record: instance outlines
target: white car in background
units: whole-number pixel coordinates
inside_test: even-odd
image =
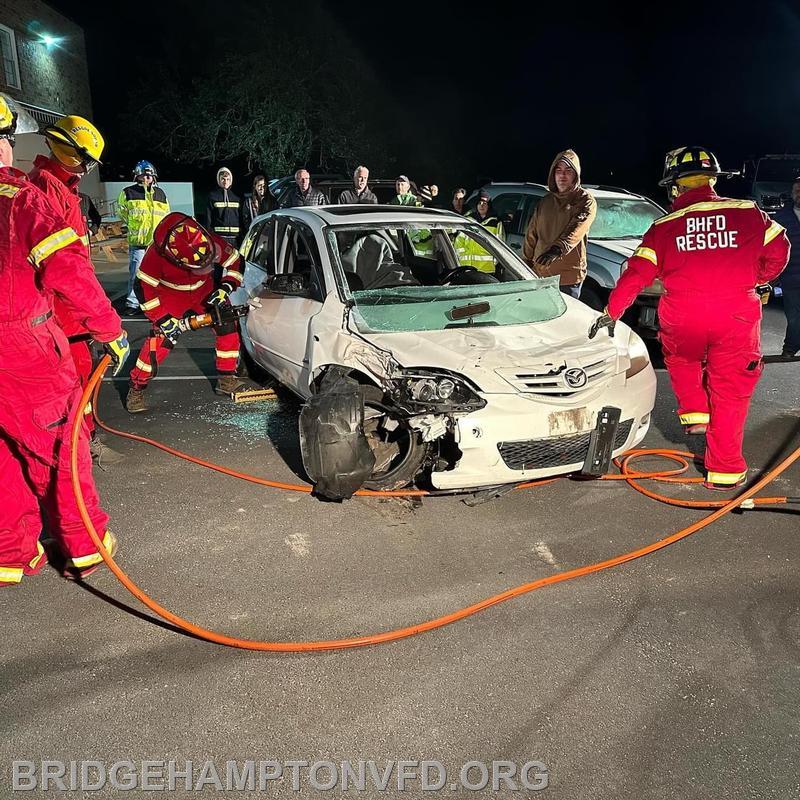
[[[592,445],[605,434],[607,449],[615,455],[638,444],[648,431],[657,382],[643,340],[621,323],[612,339],[604,329],[593,341],[586,334],[598,313],[559,291],[554,279],[539,280],[510,248],[470,220],[446,211],[390,206],[324,206],[277,210],[254,220],[241,249],[246,261],[243,287],[231,298],[234,303],[250,302],[252,308],[241,329],[246,358],[307,402],[299,418],[304,467],[323,495],[345,497],[360,485],[384,490],[422,482],[446,490],[496,486],[582,470]],[[459,265],[458,253],[466,243],[491,255],[492,275]],[[618,425],[608,426],[607,409],[618,410]]]
[[[606,306],[610,292],[627,266],[627,260],[639,245],[643,235],[653,222],[667,213],[661,207],[645,196],[632,193],[622,188],[584,184],[583,187],[591,193],[597,202],[597,215],[589,233],[587,252],[587,275],[581,290],[581,301],[599,311]],[[491,196],[494,213],[503,220],[508,244],[521,254],[528,223],[539,200],[549,192],[545,185],[533,183],[494,182],[481,188]],[[643,336],[650,338],[655,336],[658,328],[657,309],[663,290],[660,280],[642,290],[625,318]],[[466,210],[475,209],[478,193],[474,192],[467,200]]]

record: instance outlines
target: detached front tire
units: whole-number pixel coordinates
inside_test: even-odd
[[[429,444],[422,441],[421,434],[411,428],[402,414],[384,401],[384,394],[377,386],[364,385],[359,388],[364,408],[364,431],[370,447],[375,457],[376,467],[369,479],[364,482],[364,487],[373,490],[388,491],[402,488],[413,482],[422,468],[429,451]]]

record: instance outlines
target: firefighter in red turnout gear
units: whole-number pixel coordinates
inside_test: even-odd
[[[678,403],[678,413],[687,433],[706,433],[705,487],[716,489],[733,489],[745,482],[747,469],[741,446],[750,399],[761,374],[760,324],[763,309],[755,287],[773,281],[787,265],[790,246],[784,229],[750,201],[718,197],[713,188],[721,171],[715,156],[703,147],[687,147],[668,153],[662,185],[671,186],[674,199],[671,213],[652,223],[610,296],[606,314],[599,322],[608,324],[620,318],[642,289],[660,277],[666,291],[659,304],[660,335],[665,361]]]
[[[79,237],[52,208],[46,196],[12,166],[15,135],[36,131],[35,123],[8,98],[0,94],[0,473],[3,483],[3,498],[0,504],[0,586],[18,584],[24,575],[37,573],[46,561],[39,539],[42,531],[52,540],[66,575],[81,578],[103,561],[85,529],[77,507],[70,480],[70,432],[81,390],[65,335],[53,316],[52,299],[57,296],[97,341],[102,342],[120,370],[129,350],[120,320],[93,274]],[[106,528],[108,517],[101,507],[93,479],[86,427],[81,426],[78,455],[79,479],[90,518],[98,531],[104,531],[104,546],[113,553],[116,541]]]
[[[66,116],[42,131],[51,153],[50,157],[38,154],[29,177],[31,182],[46,194],[53,208],[76,233],[85,247],[86,257],[90,264],[89,237],[86,222],[81,209],[79,187],[80,179],[98,164],[104,147],[104,140],[98,130],[86,119],[76,116]],[[69,339],[69,348],[82,386],[86,386],[93,369],[93,361],[89,343],[84,337],[90,332],[71,313],[68,305],[56,295],[53,299],[55,317]],[[90,403],[84,410],[86,424],[93,439],[95,427]]]
[[[180,212],[171,212],[155,228],[153,244],[149,247],[137,272],[137,292],[142,310],[153,323],[152,332],[143,345],[130,376],[130,388],[125,402],[129,413],[145,412],[144,390],[158,368],[174,347],[181,332],[179,326],[181,318],[206,313],[210,307],[228,303],[228,297],[242,282],[241,257],[237,250],[222,238],[205,230],[195,219]],[[215,327],[216,340],[216,368],[220,376],[216,391],[225,394],[231,394],[244,386],[236,376],[240,342],[235,320]],[[221,273],[219,280],[214,276]]]

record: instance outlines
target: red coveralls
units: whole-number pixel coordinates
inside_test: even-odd
[[[659,304],[660,337],[671,382],[678,401],[678,413],[683,424],[707,423],[705,463],[709,482],[733,486],[745,477],[747,467],[742,452],[743,433],[750,399],[761,374],[760,326],[762,311],[754,286],[775,280],[788,262],[789,244],[784,229],[749,201],[721,198],[707,185],[680,194],[673,203],[673,212],[656,221],[645,234],[609,299],[608,314],[618,320],[642,289],[659,277],[667,290]]]
[[[89,242],[88,229],[82,213],[78,188],[81,176],[67,171],[54,159],[39,154],[34,161],[34,167],[29,176],[31,182],[45,193],[50,201],[54,210],[59,216],[63,216],[67,223],[76,233],[85,246],[87,257],[89,256]],[[88,341],[70,341],[69,347],[82,387],[86,385],[93,370],[93,359]],[[72,316],[67,305],[55,295],[53,302],[55,317],[69,339],[89,332]],[[90,435],[94,430],[95,426],[90,404],[86,404],[85,419]]]
[[[43,528],[59,543],[72,566],[82,569],[102,561],[80,518],[70,482],[69,436],[81,390],[64,332],[53,316],[50,300],[57,295],[73,316],[100,342],[112,341],[122,334],[121,323],[93,273],[81,242],[62,217],[56,215],[44,194],[31,184],[21,170],[0,166],[0,472],[4,491],[0,507],[0,585],[18,583],[24,574],[34,574],[45,562],[38,539]],[[82,425],[78,460],[79,478],[89,514],[97,530],[104,530],[109,519],[100,506],[94,482],[86,428]],[[106,532],[104,543],[110,542],[110,533]]]
[[[175,263],[161,254],[165,237],[175,222],[166,217],[156,228],[153,243],[147,250],[136,275],[138,280],[137,295],[141,295],[140,304],[143,311],[154,324],[152,335],[145,340],[130,376],[131,387],[144,390],[157,368],[175,346],[159,332],[158,325],[170,317],[180,318],[209,312],[204,300],[218,285],[215,276],[219,269],[203,275]],[[216,337],[215,349],[217,370],[220,375],[235,374],[239,355],[240,341],[235,321],[215,328]],[[237,289],[242,283],[241,257],[237,249],[215,234],[209,233],[215,252],[214,263],[222,266],[221,280]]]

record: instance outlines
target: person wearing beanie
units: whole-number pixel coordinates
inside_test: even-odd
[[[234,247],[238,247],[242,239],[241,223],[241,200],[232,190],[233,176],[231,170],[225,166],[217,171],[217,188],[211,191],[208,198],[207,215],[208,229]]]
[[[417,198],[410,190],[411,186],[409,178],[404,175],[400,175],[396,180],[396,196],[389,201],[389,205],[395,205],[414,206],[418,207],[422,205]]]
[[[596,202],[590,193],[580,186],[581,169],[580,161],[575,151],[568,149],[557,154],[550,168],[547,184],[549,191],[538,203],[528,225],[523,248],[523,258],[539,277],[558,276],[561,291],[578,299],[587,271],[587,251],[588,233],[596,215]]]

